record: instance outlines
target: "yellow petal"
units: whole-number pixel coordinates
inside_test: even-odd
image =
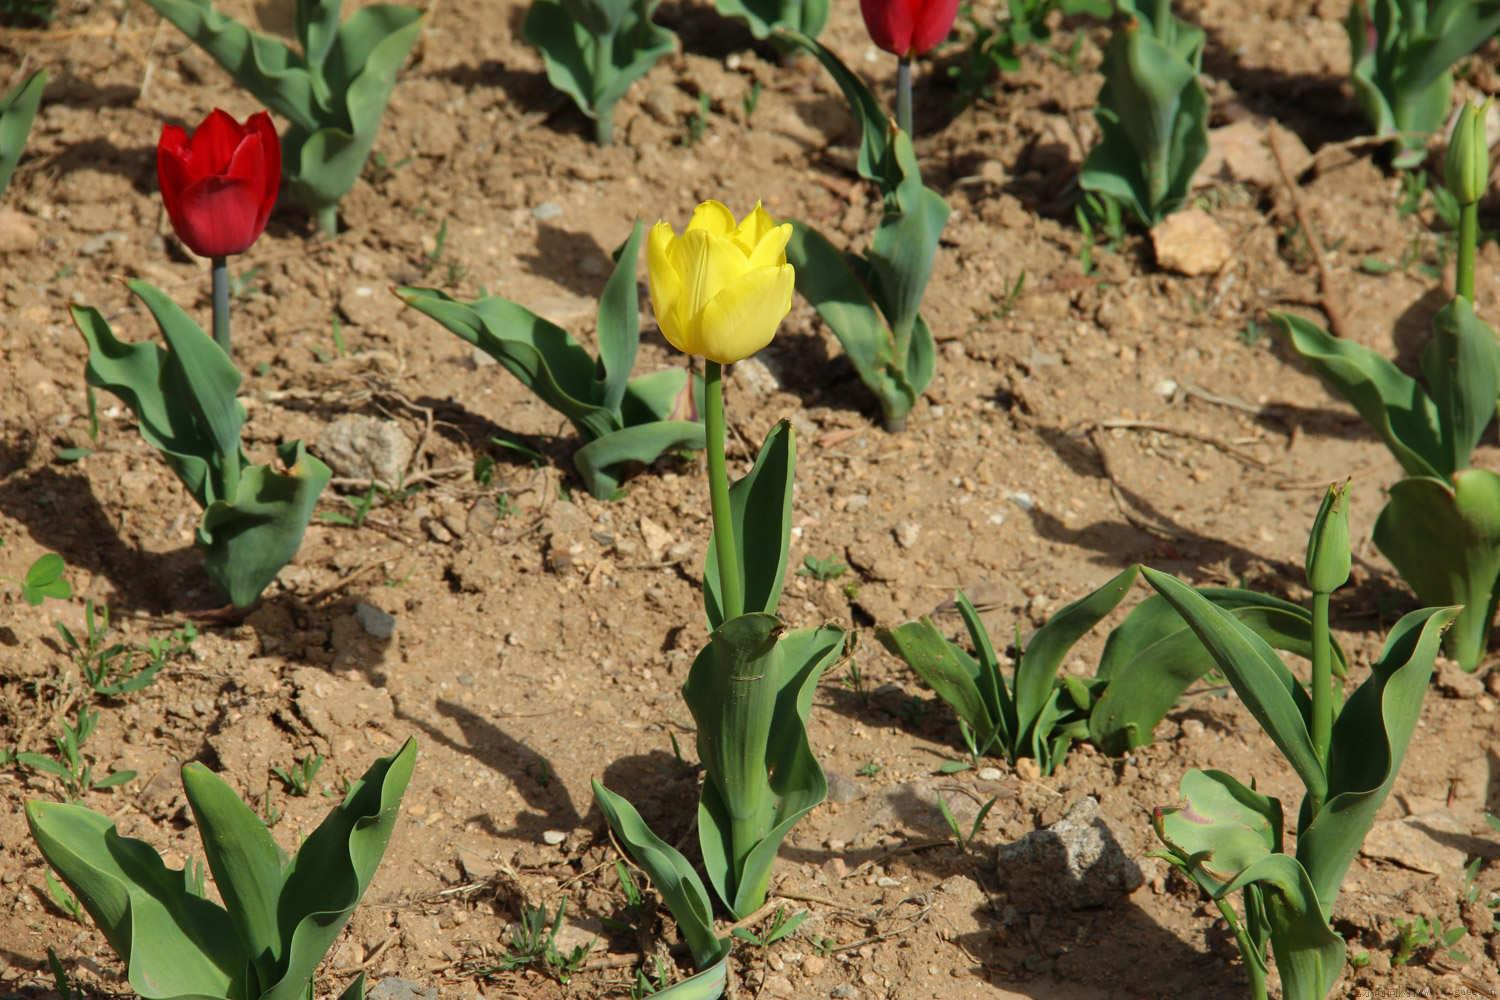
[[[647,255],[648,287],[653,309],[659,326],[667,340],[680,350],[688,350],[683,346],[684,336],[675,318],[677,304],[681,297],[682,278],[671,261],[672,246],[679,240],[668,223],[661,221],[654,225],[648,236]]]
[[[748,357],[768,344],[790,309],[794,284],[794,268],[785,264],[778,267],[759,268],[749,272],[719,292],[704,308],[698,330],[697,354],[726,365]]]
[[[762,235],[754,246],[749,257],[749,268],[769,267],[777,267],[786,263],[785,248],[794,230],[790,222],[772,227]]]
[[[667,256],[681,282],[681,291],[675,303],[675,309],[682,324],[695,323],[705,307],[721,290],[741,277],[748,269],[747,257],[729,238],[701,230],[689,229],[670,246]]]
[[[709,200],[700,204],[695,211],[685,231],[704,231],[726,237],[735,231],[735,220],[732,211],[724,204],[716,200]]]
[[[755,207],[736,227],[733,235],[735,240],[745,251],[748,256],[755,248],[769,231],[776,227],[776,222],[758,201]]]

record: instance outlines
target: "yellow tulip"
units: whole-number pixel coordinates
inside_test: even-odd
[[[795,272],[786,260],[785,249],[793,231],[790,224],[777,225],[760,204],[738,224],[726,205],[712,199],[699,205],[680,237],[667,222],[658,222],[650,232],[647,250],[648,278],[651,301],[660,327],[667,340],[680,351],[727,365],[752,355],[769,343],[791,306]]]

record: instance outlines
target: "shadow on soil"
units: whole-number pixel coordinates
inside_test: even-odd
[[[520,262],[533,274],[546,280],[560,283],[570,291],[587,299],[598,299],[614,263],[609,251],[599,245],[594,236],[585,232],[571,232],[546,223],[540,223],[533,252],[519,256]]]

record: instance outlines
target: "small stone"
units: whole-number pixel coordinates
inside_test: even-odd
[[[870,498],[868,494],[860,493],[855,493],[844,498],[844,509],[848,512],[857,512],[867,508],[870,503]],[[1500,696],[1500,690],[1495,693]]]
[[[1153,392],[1157,395],[1169,400],[1178,393],[1179,386],[1173,379],[1161,379],[1153,388]]]
[[[1030,512],[1034,510],[1036,506],[1036,502],[1032,495],[1025,491],[1010,491],[1005,494],[1005,499],[1011,502],[1025,512]]]
[[[125,234],[119,231],[108,231],[91,237],[80,245],[78,252],[81,256],[95,256],[128,241]]]
[[[1035,781],[1040,779],[1041,771],[1037,761],[1031,758],[1021,758],[1015,761],[1014,768],[1017,776],[1026,781]]]
[[[556,846],[561,844],[566,840],[567,836],[565,832],[557,830],[547,830],[542,833],[541,838],[544,843],[550,846]]]
[[[879,876],[876,881],[877,887],[890,888],[898,887],[901,884],[899,880],[890,876]]]
[[[1194,179],[1194,187],[1207,186],[1224,180],[1249,184],[1267,190],[1275,189],[1282,184],[1280,173],[1268,143],[1265,123],[1251,119],[1243,119],[1229,125],[1209,130],[1208,152]],[[1312,156],[1298,136],[1288,130],[1280,129],[1276,140],[1290,177],[1295,179],[1312,163]]]
[[[859,1000],[860,994],[855,988],[847,984],[843,984],[830,991],[829,995],[832,1000]]]
[[[348,414],[327,425],[318,436],[315,449],[337,476],[359,480],[373,480],[393,487],[401,483],[415,448],[398,423],[362,414]]]
[[[1189,276],[1195,276],[1218,273],[1233,255],[1233,245],[1227,233],[1207,212],[1197,208],[1189,208],[1170,215],[1150,232],[1158,265],[1168,271]]]
[[[370,329],[385,325],[393,314],[389,294],[373,285],[354,284],[345,286],[339,297],[338,311],[345,321],[355,326]]]
[[[366,993],[367,1000],[439,1000],[439,991],[434,987],[425,987],[404,979],[392,977],[382,980]]]
[[[642,517],[639,524],[640,532],[650,558],[654,562],[661,562],[675,540],[673,536],[668,530],[647,517]]]
[[[821,974],[826,967],[827,961],[824,957],[817,955],[807,955],[802,962],[802,970],[807,976],[815,977]]]
[[[736,379],[744,384],[756,395],[771,395],[780,388],[780,380],[771,367],[761,357],[749,357],[736,364],[734,371]]]
[[[857,800],[863,796],[863,790],[859,784],[840,772],[829,770],[827,774],[828,796],[829,801],[840,804],[846,804]]]
[[[905,549],[911,549],[916,543],[920,534],[920,525],[912,520],[897,525],[893,531],[894,536],[898,544]]]
[[[497,873],[498,867],[495,863],[477,852],[462,848],[458,848],[456,856],[456,861],[466,877],[471,881],[478,882],[486,881]]]
[[[354,607],[353,613],[358,623],[369,636],[381,640],[389,640],[394,634],[396,623],[394,616],[375,606],[364,602],[357,602]]]
[[[452,532],[440,520],[428,519],[423,524],[429,536],[435,541],[441,544],[447,544],[452,542],[454,537]]]
[[[1056,886],[1060,880],[1076,908],[1104,905],[1142,885],[1145,877],[1137,864],[1126,855],[1094,797],[1086,796],[1078,800],[1058,822],[1030,833],[1012,843],[1000,846],[997,856],[1001,871],[1018,871],[1040,882]]]
[[[1485,693],[1485,684],[1474,674],[1465,672],[1456,662],[1446,657],[1438,657],[1435,663],[1435,685],[1446,697],[1469,700],[1476,699]]]
[[[540,221],[548,221],[560,217],[563,213],[563,207],[553,201],[545,201],[535,206],[532,210],[533,217]]]
[[[1202,736],[1206,730],[1205,724],[1200,720],[1192,718],[1182,720],[1180,727],[1182,737],[1186,739],[1193,739]]]
[[[977,773],[978,780],[992,782],[1001,780],[1002,776],[1002,772],[996,767],[983,767]]]

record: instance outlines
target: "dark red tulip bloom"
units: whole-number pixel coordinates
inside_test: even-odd
[[[164,125],[158,146],[157,165],[160,190],[175,233],[193,252],[205,257],[214,258],[244,252],[264,230],[278,193],[281,173],[281,154],[278,136],[267,112],[254,113],[243,126],[225,111],[214,109],[190,137],[180,126]]]
[[[958,0],[861,0],[861,11],[871,38],[878,47],[904,58],[925,54],[945,38],[951,30],[958,8]]]

